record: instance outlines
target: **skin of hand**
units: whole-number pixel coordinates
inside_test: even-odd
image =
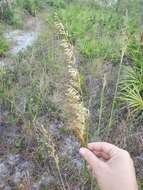
[[[137,182],[136,178],[134,165],[132,160],[128,152],[119,148],[114,145],[104,142],[96,142],[94,143],[90,143],[88,144],[88,148],[82,148],[80,149],[80,153],[88,163],[88,167],[90,171],[95,177],[101,190],[138,190]]]

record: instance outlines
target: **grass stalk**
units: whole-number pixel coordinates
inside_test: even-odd
[[[53,159],[54,159],[58,174],[61,184],[62,188],[62,190],[66,190],[66,188],[63,177],[62,176],[60,169],[59,157],[55,149],[55,144],[54,146],[53,141],[51,144],[51,139],[49,135],[47,130],[42,126],[41,126],[37,128],[38,130],[38,135],[40,131],[40,135],[41,134],[44,141],[45,145],[49,151]]]
[[[123,60],[127,49],[128,41],[127,35],[126,35],[128,19],[128,9],[126,9],[126,13],[124,22],[124,26],[125,26],[123,30],[123,47],[121,52],[121,56],[119,65],[119,69],[118,71],[116,84],[115,89],[113,100],[111,108],[110,116],[109,120],[108,129],[107,128],[108,133],[109,133],[112,126],[112,123],[114,111],[116,101],[118,90],[120,80],[121,70],[123,64]]]
[[[99,117],[97,128],[98,132],[98,136],[100,134],[100,130],[102,117],[103,111],[104,97],[104,93],[106,85],[106,77],[104,74],[103,80],[103,84],[101,92],[100,103]]]
[[[120,61],[119,68],[118,72],[116,85],[114,95],[112,104],[111,109],[109,122],[108,127],[108,132],[109,132],[112,126],[113,115],[116,101],[118,89],[120,78],[121,70],[123,62],[123,60],[125,53],[125,49],[123,49],[122,52]]]

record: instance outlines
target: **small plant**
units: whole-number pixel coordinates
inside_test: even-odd
[[[40,7],[42,3],[41,1],[35,0],[24,0],[22,4],[23,8],[28,11],[28,13],[32,15],[33,16],[35,16],[37,11]]]
[[[56,8],[61,8],[65,6],[65,0],[55,0],[57,1],[53,0],[48,0],[47,3],[51,6],[55,7]]]
[[[129,108],[135,112],[138,111],[143,110],[143,75],[141,71],[135,65],[132,69],[132,67],[126,67],[124,68],[124,72],[122,80],[120,84],[121,90],[121,100],[122,100],[128,103]]]
[[[3,2],[0,2],[0,19],[8,23],[8,24],[12,22],[14,15],[13,9],[9,2],[5,1],[1,1]]]
[[[13,25],[17,27],[22,26],[21,10],[18,9],[18,6],[15,1],[11,2],[6,1],[2,1],[1,3],[0,10],[0,20],[5,22],[6,23],[10,25]]]
[[[14,16],[13,10],[9,7],[5,7],[5,9],[2,13],[1,19],[7,22],[7,23],[11,23],[12,21],[12,19]]]
[[[9,45],[7,41],[4,37],[1,31],[0,32],[0,56],[4,56],[7,51],[8,51],[9,47]]]
[[[121,99],[126,102],[131,110],[134,111],[134,112],[143,110],[143,66],[142,62],[143,58],[142,47],[137,41],[133,40],[134,41],[131,41],[128,47],[128,54],[132,62],[132,64],[131,66],[127,66],[123,68],[122,79],[120,84],[121,90]]]

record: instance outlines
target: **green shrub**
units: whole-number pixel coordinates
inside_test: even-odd
[[[132,1],[130,3],[126,0],[126,7],[121,6],[124,4],[122,0],[114,6],[108,7],[103,7],[98,4],[94,1],[79,1],[69,2],[60,0],[58,1],[49,1],[52,2],[60,2],[57,7],[61,7],[58,13],[61,19],[70,35],[71,40],[76,46],[81,53],[86,57],[91,57],[95,56],[98,57],[102,57],[112,59],[119,59],[121,48],[122,50],[122,45],[121,41],[123,30],[125,30],[128,36],[136,34],[139,30],[141,25],[141,15],[140,0],[137,1],[136,3]]]
[[[118,38],[123,21],[123,17],[120,17],[115,11],[111,9],[107,10],[97,6],[95,12],[95,7],[91,7],[90,5],[86,5],[88,6],[78,4],[74,3],[76,4],[71,4],[62,9],[60,9],[59,14],[69,32],[71,40],[75,43],[80,52],[86,57],[101,56],[108,57],[112,58],[116,56],[119,57],[120,53],[121,46],[120,41]]]
[[[14,14],[12,7],[8,6],[10,5],[6,3],[1,3],[0,12],[0,19],[8,23],[9,24],[11,24],[12,20],[13,20]]]
[[[53,0],[48,0],[47,3],[51,6],[57,8],[61,8],[65,7],[65,0],[55,0],[57,1]]]
[[[122,80],[120,85],[121,87],[121,99],[127,103],[129,107],[130,108],[134,111],[138,111],[143,110],[143,63],[142,65],[143,58],[143,54],[142,47],[138,42],[134,41],[128,46],[129,55],[132,61],[132,66],[128,66],[124,67],[124,71],[122,76]]]
[[[22,25],[21,10],[19,10],[17,5],[15,1],[10,5],[6,3],[2,3],[1,5],[0,12],[0,20],[1,20],[8,24],[16,26],[20,26]]]
[[[3,36],[4,35],[0,34],[0,56],[6,55],[5,54],[9,48],[8,42],[6,40]]]
[[[28,11],[28,13],[32,15],[33,16],[37,15],[36,14],[36,13],[42,5],[42,2],[37,0],[24,0],[22,3],[23,8]]]
[[[8,24],[17,26],[21,26],[22,24],[22,9],[28,10],[26,11],[33,16],[35,16],[36,12],[42,7],[43,3],[43,1],[41,0],[37,1],[39,0],[14,0],[11,4],[10,6],[8,3],[2,3],[0,9],[0,20],[1,20],[7,23]]]

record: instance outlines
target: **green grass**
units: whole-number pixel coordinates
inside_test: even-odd
[[[17,6],[20,6],[21,8],[26,10],[30,15],[35,16],[38,10],[42,7],[43,1],[39,0],[40,1],[36,0],[24,0],[20,1],[22,0],[17,0]]]
[[[143,188],[143,181],[142,180],[138,180],[138,182],[140,190],[142,190]]]
[[[7,42],[5,38],[4,40],[4,38],[1,34],[0,36],[0,56],[4,56],[7,51],[8,51],[9,47],[8,42]]]
[[[53,0],[47,0],[48,5],[53,7],[57,9],[58,8],[65,7],[65,0],[55,0],[57,1]]]
[[[14,0],[10,5],[5,2],[4,1],[1,5],[0,12],[0,20],[10,25],[12,25],[18,27],[22,26],[23,22],[23,16],[24,12],[26,12],[31,15],[34,16],[36,16],[37,12],[42,8],[45,1],[39,0]]]
[[[1,24],[0,25],[0,57],[5,55],[9,48],[9,44],[7,40],[5,38],[3,34],[3,28]]]
[[[102,7],[90,1],[86,1],[86,3],[82,3],[78,2],[69,3],[67,6],[61,7],[58,13],[66,27],[69,32],[71,41],[75,44],[78,50],[86,57],[103,57],[107,59],[119,59],[121,48],[122,50],[121,36],[124,20],[126,16],[126,9],[134,7],[134,11],[128,11],[129,17],[127,25],[127,32],[130,36],[136,33],[139,27],[139,15],[136,14],[136,8],[139,4],[136,5],[133,1],[131,4],[127,3],[127,7],[122,9],[117,8],[120,5],[116,5],[116,7],[107,7],[109,8]]]
[[[7,24],[16,26],[18,27],[22,25],[22,15],[21,11],[17,5],[15,4],[15,0],[11,5],[10,7],[9,4],[5,3],[7,2],[1,4],[0,13],[0,20]]]
[[[50,35],[46,32],[43,32],[37,43],[34,44],[34,46],[24,53],[20,54],[17,58],[12,58],[16,64],[11,68],[6,68],[1,71],[0,81],[1,85],[0,90],[0,94],[1,104],[16,118],[22,117],[20,118],[24,119],[24,118],[28,121],[32,122],[38,117],[44,114],[48,113],[51,115],[57,115],[60,113],[60,109],[58,105],[51,99],[56,89],[55,82],[60,79],[56,79],[59,77],[59,71],[60,65],[55,63],[55,60],[53,56],[53,50],[49,51],[48,48],[49,43],[47,38]],[[32,60],[31,58],[32,55]]]
[[[125,75],[127,79],[123,79],[121,90],[122,98],[127,103],[131,109],[138,110],[142,110],[143,106],[143,83],[143,66],[142,62],[143,58],[142,51],[142,46],[137,39],[136,39],[142,29],[141,27],[142,13],[141,14],[142,2],[139,0],[135,1],[124,1],[120,0],[116,5],[109,7],[101,6],[96,3],[92,1],[85,1],[82,3],[79,1],[72,1],[71,3],[64,1],[64,5],[61,0],[57,7],[55,6],[59,16],[64,24],[69,34],[69,37],[71,41],[75,46],[79,53],[87,59],[99,58],[113,62],[119,62],[120,59],[124,41],[125,41],[127,47],[125,51],[124,56],[129,58],[133,64],[132,68],[133,72],[129,72],[125,69],[124,77]],[[130,75],[135,75],[135,77]],[[83,90],[84,88],[82,84]],[[119,78],[120,81],[120,75]]]
[[[11,23],[14,16],[13,8],[9,6],[6,2],[2,2],[4,3],[1,3],[0,12],[0,19],[8,23]]]

